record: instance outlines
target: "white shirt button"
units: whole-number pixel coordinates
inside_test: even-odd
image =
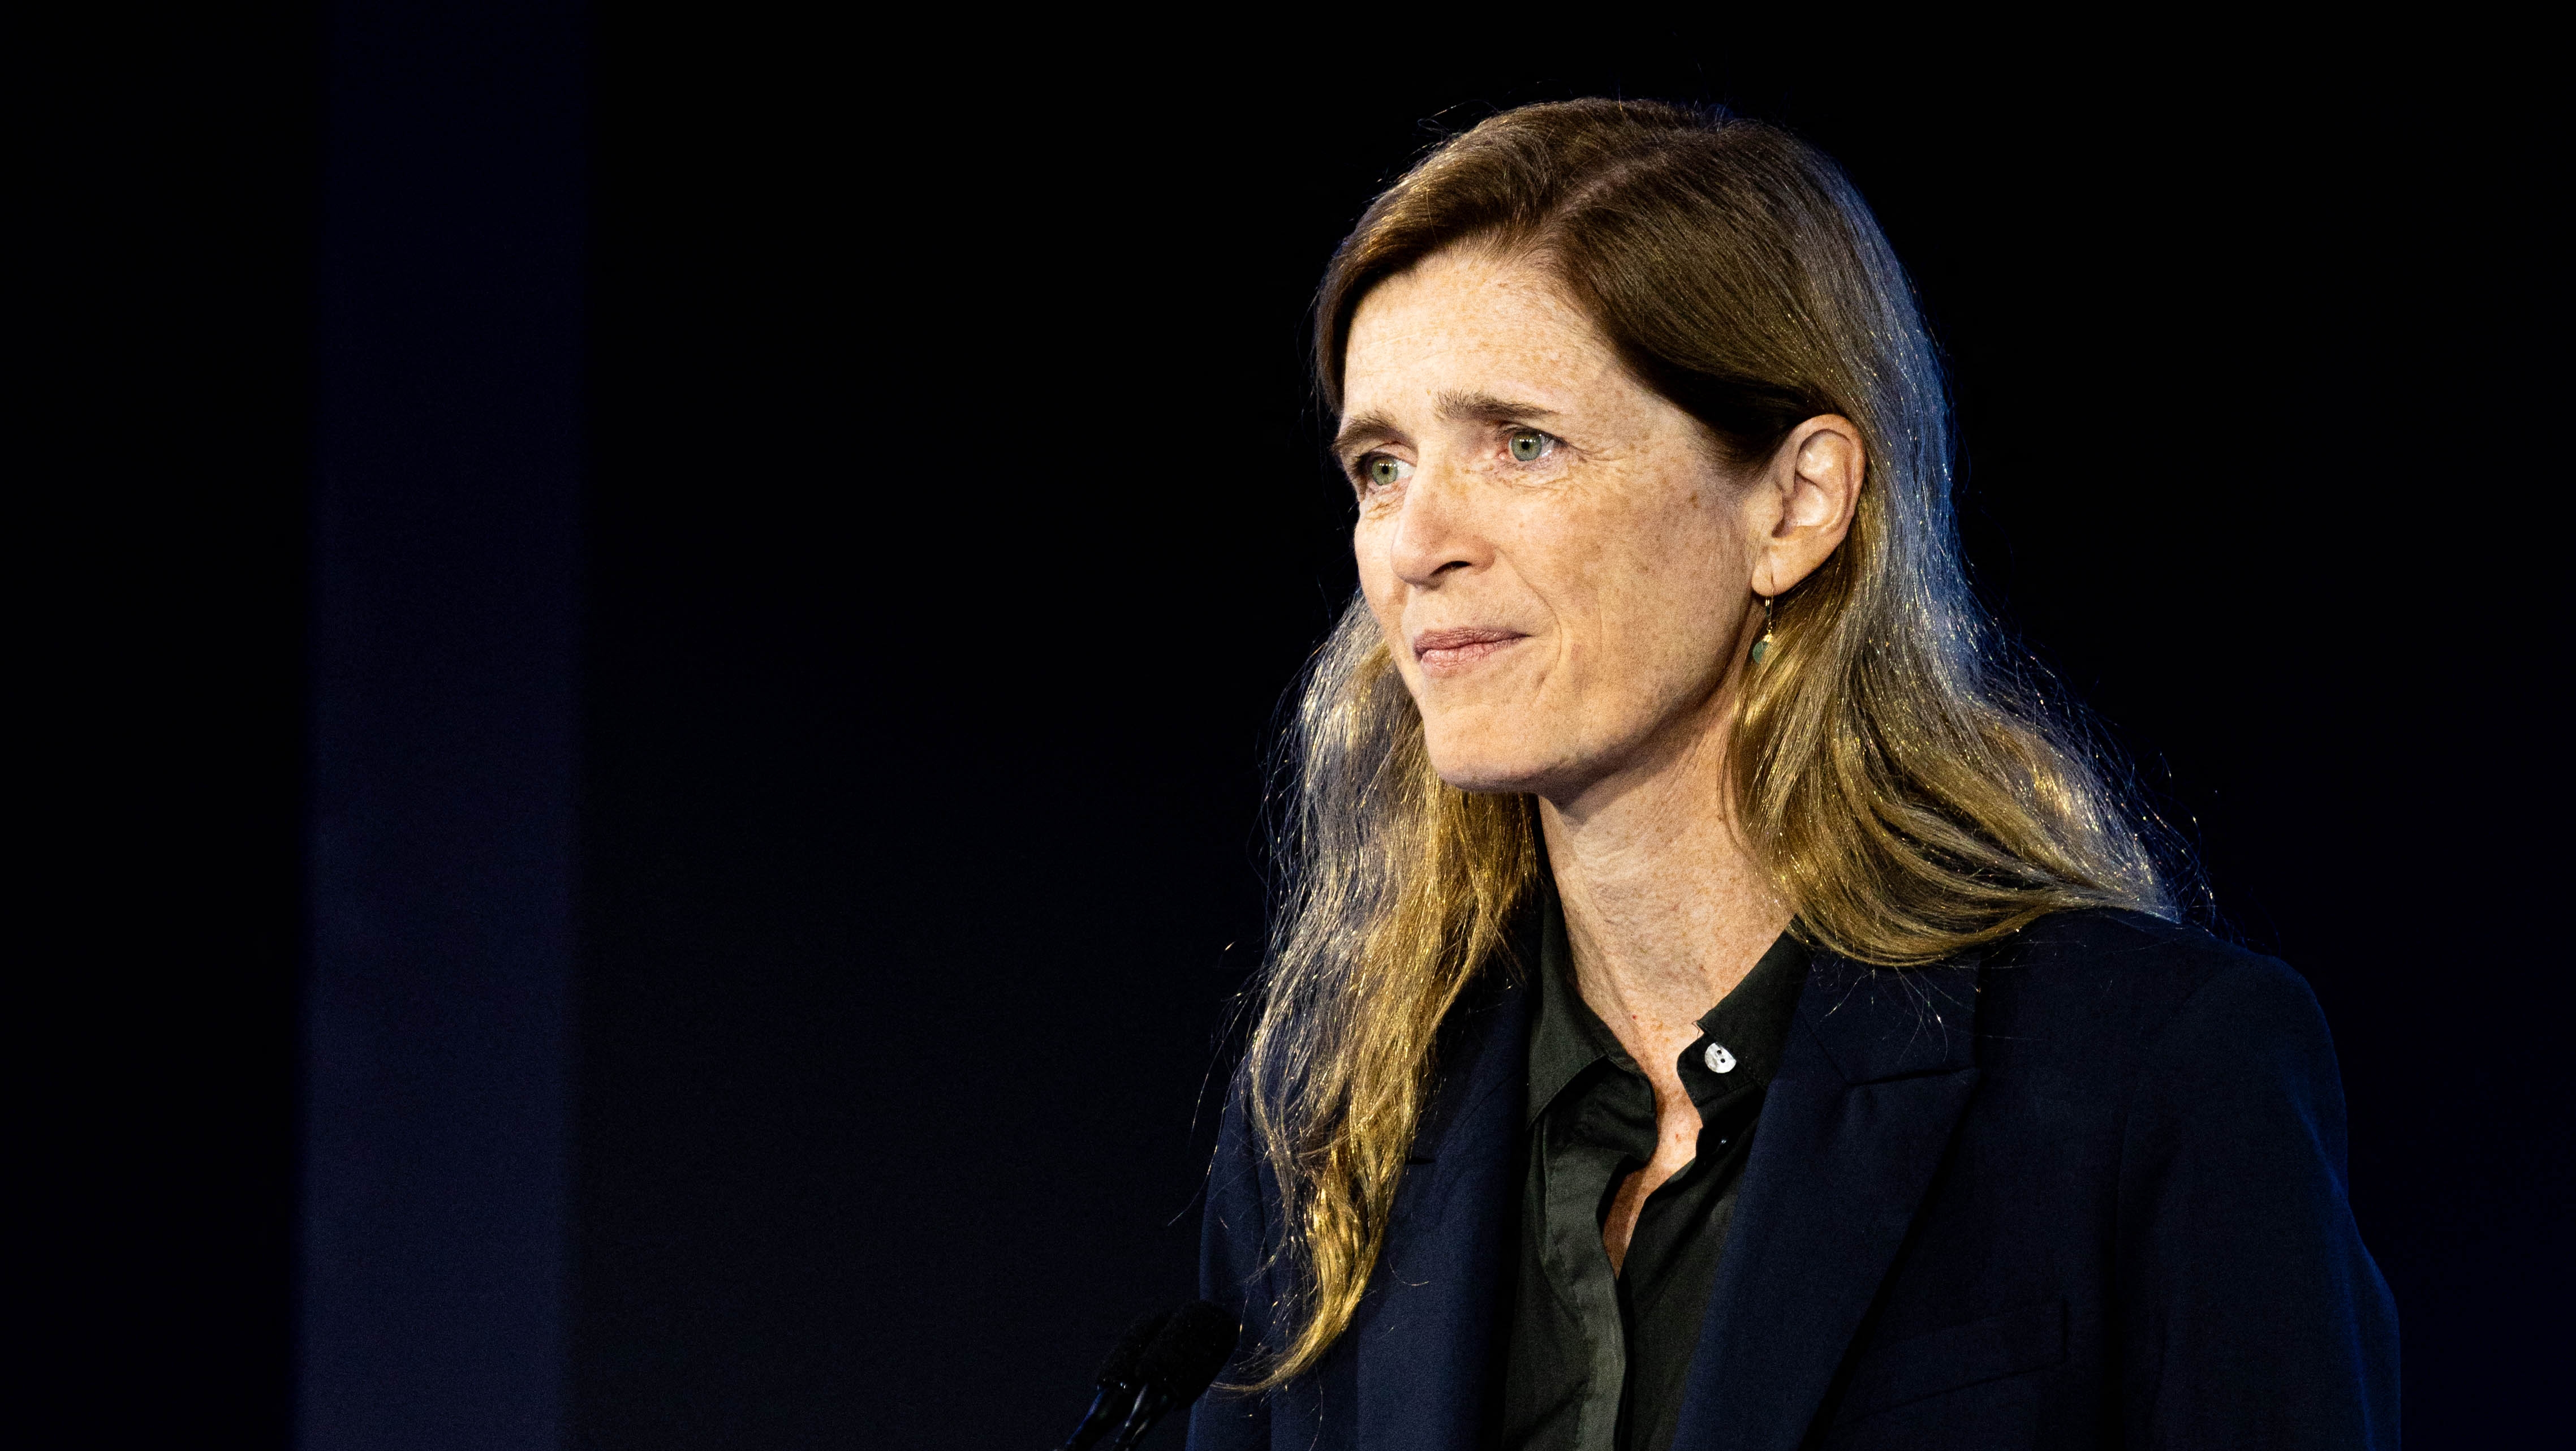
[[[1735,1056],[1724,1046],[1713,1043],[1707,1047],[1704,1057],[1707,1066],[1712,1072],[1723,1074],[1731,1072],[1737,1063]]]

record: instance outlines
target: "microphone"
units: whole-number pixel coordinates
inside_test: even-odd
[[[1137,1373],[1145,1351],[1155,1335],[1171,1319],[1172,1311],[1151,1313],[1133,1322],[1111,1349],[1096,1378],[1097,1392],[1082,1421],[1062,1445],[1062,1451],[1089,1451],[1103,1433],[1118,1424],[1136,1401],[1143,1384]]]
[[[1196,1399],[1207,1388],[1237,1346],[1240,1330],[1234,1319],[1212,1302],[1194,1301],[1175,1310],[1148,1315],[1133,1323],[1111,1350],[1097,1377],[1097,1394],[1082,1421],[1062,1445],[1061,1451],[1090,1451],[1107,1434],[1106,1451],[1131,1451],[1161,1416]]]

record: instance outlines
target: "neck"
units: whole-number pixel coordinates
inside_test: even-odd
[[[1748,974],[1787,924],[1789,914],[1737,830],[1725,748],[1727,711],[1720,707],[1672,747],[1561,799],[1540,798],[1540,820],[1583,996],[1642,1064],[1667,1060],[1697,1036],[1696,1021]]]

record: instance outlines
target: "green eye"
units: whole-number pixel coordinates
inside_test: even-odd
[[[1410,465],[1401,460],[1383,455],[1376,455],[1365,461],[1364,472],[1366,483],[1373,488],[1390,488],[1404,481],[1412,471]]]
[[[1545,454],[1549,440],[1546,435],[1532,430],[1521,430],[1510,434],[1507,445],[1510,455],[1517,461],[1526,463],[1535,461]]]

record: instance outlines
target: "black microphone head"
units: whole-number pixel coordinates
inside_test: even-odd
[[[1101,1386],[1136,1385],[1144,1378],[1140,1372],[1148,1350],[1158,1335],[1174,1317],[1174,1312],[1163,1311],[1149,1314],[1134,1321],[1122,1335],[1103,1362],[1095,1383]]]
[[[1165,1390],[1177,1404],[1186,1404],[1204,1392],[1234,1352],[1240,1337],[1240,1327],[1232,1316],[1213,1303],[1195,1300],[1171,1312],[1144,1349],[1138,1369],[1147,1380]]]

